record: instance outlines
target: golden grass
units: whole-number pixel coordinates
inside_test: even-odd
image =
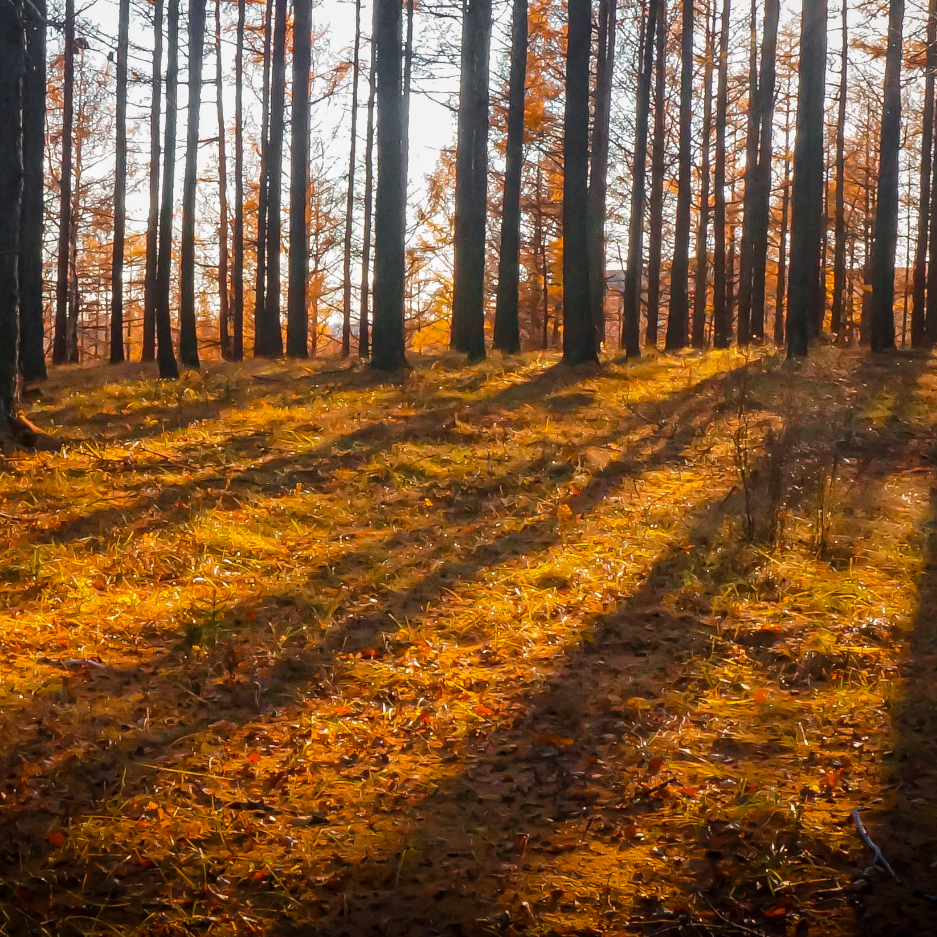
[[[892,751],[924,758],[937,701],[916,702],[915,719],[895,726],[918,607],[916,584],[926,565],[936,378],[922,357],[875,361],[853,352],[822,349],[806,365],[792,366],[769,354],[711,353],[572,372],[539,355],[463,368],[452,358],[423,359],[399,381],[382,381],[363,368],[251,362],[161,384],[136,368],[58,371],[30,416],[69,440],[60,452],[18,456],[0,465],[0,528],[2,532],[0,933],[63,934],[291,933],[404,934],[807,933],[861,933],[846,885],[869,860],[848,819],[858,805],[874,836],[888,835],[889,810],[910,809],[883,759]]]

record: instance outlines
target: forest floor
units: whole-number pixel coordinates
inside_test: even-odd
[[[67,442],[60,452],[10,455],[0,466],[0,934],[300,934],[343,935],[937,935],[937,537],[931,532],[937,498],[937,375],[932,358],[825,349],[794,366],[769,353],[712,352],[571,371],[539,355],[466,367],[451,357],[417,359],[414,370],[392,381],[359,366],[247,362],[161,384],[139,366],[57,370],[28,414]],[[901,882],[894,881],[858,835],[854,808]]]

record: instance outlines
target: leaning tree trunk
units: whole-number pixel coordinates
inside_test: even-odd
[[[727,113],[728,53],[730,21],[730,0],[723,0],[722,16],[719,49],[719,66],[717,86],[715,139],[713,229],[714,233],[713,270],[713,345],[717,348],[726,348],[731,344],[732,324],[727,302],[726,211],[725,189],[726,185],[726,135]]]
[[[645,183],[651,80],[658,15],[662,14],[660,0],[650,0],[643,36],[638,87],[636,99],[635,140],[628,256],[622,298],[622,322],[621,343],[628,357],[640,357],[640,331],[639,326],[640,296],[643,267],[643,246]]]
[[[710,145],[712,114],[712,79],[715,33],[715,4],[713,3],[712,19],[707,28],[704,73],[704,103],[702,120],[700,205],[696,247],[696,263],[691,342],[694,348],[703,348],[706,343],[707,282],[708,276],[707,245],[708,240],[710,168]]]
[[[372,367],[389,371],[406,366],[404,324],[406,178],[402,148],[404,136],[401,61],[401,6],[398,0],[375,0],[375,31],[378,171],[375,211],[374,290]]]
[[[243,173],[243,63],[246,10],[246,0],[237,0],[237,30],[235,64],[235,191],[233,262],[233,333],[231,349],[232,360],[239,361],[243,359],[244,271],[244,196]]]
[[[376,85],[374,28],[376,9],[372,11],[372,37],[370,45],[370,59],[368,76],[369,92],[368,96],[365,153],[364,215],[363,224],[361,278],[359,314],[358,355],[360,359],[368,359],[370,352],[369,306],[370,293],[369,289],[371,254],[371,240],[373,193],[373,161],[375,97]]]
[[[659,0],[656,27],[656,49],[654,87],[654,133],[651,163],[651,183],[649,207],[648,281],[645,344],[657,347],[660,316],[660,296],[663,214],[663,188],[666,150],[665,99],[666,65],[667,8],[665,0]]]
[[[25,381],[44,379],[46,375],[44,348],[43,295],[44,176],[46,96],[46,0],[31,0],[23,9],[26,38],[26,57],[23,87],[22,146],[24,169],[20,231],[19,284],[20,368]]]
[[[688,339],[689,312],[687,284],[688,277],[691,199],[691,150],[692,118],[693,64],[693,0],[683,0],[682,11],[681,53],[682,58],[679,129],[678,184],[674,242],[674,255],[671,270],[670,302],[666,338],[666,350],[676,350],[686,347]]]
[[[189,0],[188,104],[187,113],[187,135],[184,173],[180,257],[180,337],[179,356],[181,365],[197,369],[200,365],[198,351],[195,304],[195,224],[198,151],[206,0]]]
[[[163,0],[155,0],[154,19],[154,40],[150,121],[150,160],[148,172],[148,189],[149,203],[146,236],[146,247],[142,349],[141,361],[153,361],[156,356],[156,314],[158,287],[159,218],[160,208],[160,166],[161,148],[159,136],[160,130],[160,114],[162,94],[162,56]]]
[[[218,133],[219,249],[218,283],[219,287],[219,329],[220,351],[223,359],[230,360],[232,356],[230,330],[230,307],[228,273],[228,209],[226,132],[223,101],[223,86],[221,16],[221,0],[215,0],[215,30],[216,64],[215,84]]]
[[[118,21],[117,74],[115,183],[114,192],[114,228],[111,275],[110,340],[110,364],[120,363],[124,360],[123,317],[123,281],[126,215],[127,151],[127,66],[129,35],[130,0],[120,0]]]
[[[474,361],[485,358],[484,317],[484,283],[487,194],[488,64],[491,33],[491,0],[466,0],[464,9],[456,174],[452,319],[450,344],[453,349],[465,353]]]
[[[564,176],[562,217],[563,229],[563,359],[569,366],[598,360],[595,330],[593,326],[589,298],[588,185],[589,129],[589,65],[591,38],[591,0],[569,0],[568,34],[566,64],[566,93],[563,154]]]
[[[589,265],[591,318],[596,332],[596,346],[600,348],[605,338],[605,315],[604,311],[606,292],[605,235],[611,101],[615,57],[617,0],[600,0],[599,9],[598,47],[589,187],[588,194],[588,230],[590,261]],[[647,143],[647,113],[645,109],[643,136],[641,173],[642,179],[641,206],[638,213],[643,214],[643,180]],[[639,353],[639,337],[635,323],[633,342],[635,353]],[[645,46],[653,46],[646,41]]]
[[[62,151],[60,185],[59,226],[54,330],[52,359],[54,364],[64,364],[69,358],[68,321],[69,271],[69,253],[72,222],[72,144],[74,116],[74,73],[75,23],[74,0],[65,0],[64,36],[63,99],[61,141]]]
[[[349,167],[346,197],[344,240],[343,247],[342,343],[342,358],[349,358],[351,346],[351,327],[352,275],[351,266],[357,136],[358,89],[360,72],[361,0],[355,0],[355,27],[352,80],[352,90]]]
[[[508,113],[508,128],[505,163],[505,179],[503,193],[495,319],[493,341],[496,348],[508,355],[520,352],[519,295],[520,199],[523,161],[524,111],[528,41],[528,17],[527,0],[514,0],[513,6]]]
[[[905,0],[890,0],[884,88],[884,100],[881,128],[878,192],[871,272],[872,287],[870,317],[872,351],[895,349],[894,297],[894,272],[897,237],[899,201],[899,174],[902,30]]]
[[[937,0],[930,0],[928,7],[926,50],[925,85],[922,121],[920,184],[920,199],[918,205],[918,226],[914,265],[911,325],[911,342],[913,347],[923,347],[927,344],[926,321],[926,300],[925,291],[927,279],[928,236],[929,232],[933,149],[935,74],[937,70]],[[933,253],[931,255],[931,267],[936,266]]]
[[[18,376],[19,318],[18,263],[21,200],[23,184],[22,80],[25,64],[22,0],[8,0],[0,5],[0,126],[4,127],[0,139],[0,196],[4,209],[0,214],[0,433],[4,436],[15,435],[18,421]]]
[[[792,194],[791,253],[787,311],[788,357],[804,357],[808,351],[812,313],[819,290],[821,238],[822,233],[824,145],[824,98],[827,45],[827,0],[803,0],[798,106],[797,113]]]
[[[179,0],[169,0],[167,15],[168,27],[166,90],[166,115],[163,151],[163,175],[159,224],[159,245],[155,317],[155,324],[157,339],[157,355],[160,377],[170,379],[177,378],[179,373],[173,347],[170,311],[174,191],[174,171],[176,148],[178,72]]]
[[[287,0],[277,0],[275,10],[273,48],[271,67],[270,121],[267,160],[266,280],[262,318],[258,318],[255,355],[267,357],[279,357],[284,352],[280,316],[281,192],[283,157],[286,49]]]
[[[841,28],[842,34],[841,67],[835,149],[836,190],[834,212],[835,238],[834,251],[833,294],[831,308],[831,330],[837,338],[841,336],[844,318],[843,310],[846,276],[846,235],[845,212],[845,131],[848,66],[848,5],[843,1]],[[922,164],[922,204],[927,204],[924,187],[929,186],[929,156],[928,152],[926,175]],[[921,272],[921,318],[923,327],[924,271],[922,267]],[[932,113],[933,97],[933,77],[929,72],[928,79]],[[924,133],[930,139],[929,124],[933,117],[925,118]],[[926,252],[927,225],[925,216],[923,223],[924,252]],[[918,276],[915,269],[915,285]],[[935,0],[931,0],[932,8]]]
[[[308,356],[308,320],[306,302],[309,270],[307,215],[309,168],[308,156],[310,143],[310,108],[309,95],[312,17],[312,0],[294,0],[293,40],[292,107],[289,248],[288,269],[289,273],[287,317],[287,353],[290,357],[303,358]]]
[[[760,122],[758,160],[756,168],[752,226],[752,266],[750,334],[755,341],[763,341],[765,336],[766,271],[770,217],[774,107],[776,76],[776,58],[780,5],[779,0],[765,0],[764,28],[758,91],[759,95],[759,116]]]

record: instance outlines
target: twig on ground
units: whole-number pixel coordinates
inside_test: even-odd
[[[860,837],[873,854],[873,861],[869,869],[878,864],[893,878],[896,883],[900,884],[901,881],[888,862],[884,857],[880,849],[872,840],[864,826],[859,814],[858,808],[854,808],[851,813],[853,819]]]

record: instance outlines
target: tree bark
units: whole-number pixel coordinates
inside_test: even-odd
[[[836,193],[834,210],[835,240],[834,251],[833,294],[831,308],[831,330],[835,336],[841,337],[843,322],[843,308],[846,273],[846,237],[844,193],[845,187],[845,136],[846,102],[848,87],[848,8],[845,0],[841,0],[842,4],[841,29],[842,33],[841,66],[835,148]],[[923,268],[921,274],[922,303],[921,313],[923,325]],[[933,95],[933,79],[929,77],[930,84],[931,106]],[[922,194],[924,184],[929,185],[929,155],[926,183],[922,182]],[[924,223],[924,248],[926,252],[926,217]],[[927,132],[927,120],[925,120],[925,135]],[[935,0],[931,0],[932,8]]]
[[[130,0],[120,0],[118,19],[118,39],[116,63],[116,145],[114,201],[114,228],[111,275],[110,342],[109,362],[113,364],[121,362],[125,359],[123,329],[123,278],[126,220],[127,144],[127,65],[129,38]]]
[[[564,162],[563,209],[563,359],[566,364],[575,365],[598,360],[598,356],[589,300],[589,256],[587,203],[589,158],[589,66],[591,39],[591,0],[569,0],[563,156]]]
[[[169,0],[167,15],[168,34],[167,39],[166,110],[163,151],[163,175],[159,224],[159,249],[157,271],[157,290],[155,314],[156,319],[157,351],[160,378],[173,379],[178,377],[178,368],[173,347],[170,310],[174,192],[174,172],[176,148],[178,74],[179,0]]]
[[[219,259],[218,274],[219,296],[219,330],[220,352],[223,359],[230,360],[232,356],[230,329],[230,307],[228,273],[229,273],[227,170],[226,131],[223,100],[222,38],[221,29],[221,0],[215,0],[216,90],[216,108],[218,128],[218,175],[219,197]]]
[[[243,63],[246,10],[246,0],[237,0],[237,24],[235,66],[235,195],[233,261],[233,333],[231,349],[231,360],[238,361],[243,360],[244,270],[244,206],[243,153]]]
[[[0,139],[0,196],[4,209],[0,216],[0,429],[5,434],[12,430],[18,417],[18,402],[19,295],[18,261],[23,171],[22,89],[25,64],[22,0],[8,0],[0,6],[0,126],[4,127]]]
[[[198,369],[199,364],[195,303],[195,222],[199,131],[206,8],[206,0],[189,0],[188,87],[187,132],[184,172],[180,254],[180,334],[179,359],[183,366]]]
[[[778,269],[776,289],[774,330],[774,343],[779,346],[783,344],[785,337],[785,317],[784,310],[786,286],[787,244],[790,195],[790,161],[789,157],[790,131],[790,97],[788,93],[785,115],[785,134],[784,171],[780,227]]]
[[[752,0],[749,24],[749,68],[747,122],[742,231],[738,254],[739,259],[738,306],[737,336],[740,345],[747,345],[751,339],[751,315],[753,267],[754,225],[754,210],[759,144],[760,118],[759,114],[760,102],[758,87],[756,25],[757,0]]]
[[[351,315],[352,287],[351,276],[353,216],[354,212],[354,191],[356,160],[357,133],[358,91],[360,68],[361,0],[356,0],[355,9],[355,30],[353,60],[351,117],[348,181],[347,187],[343,255],[342,358],[349,358],[351,346]]]
[[[666,340],[666,350],[676,350],[686,347],[688,339],[689,313],[687,284],[688,278],[691,199],[691,145],[692,123],[693,59],[693,0],[682,0],[681,55],[682,62],[679,119],[678,187],[674,242],[674,254],[671,272],[670,299]]]
[[[755,341],[763,341],[765,336],[766,272],[770,215],[773,143],[774,103],[776,79],[776,59],[780,6],[779,0],[766,0],[758,91],[759,95],[758,115],[760,122],[758,157],[756,169],[752,227],[752,268],[750,334]]]
[[[254,340],[253,355],[257,356],[263,353],[266,292],[267,238],[268,203],[270,183],[269,160],[269,130],[270,120],[272,45],[273,33],[273,13],[276,0],[266,0],[264,28],[262,85],[261,94],[260,164],[255,251],[256,255],[254,310]]]
[[[870,316],[872,351],[895,349],[894,296],[894,273],[897,238],[899,198],[899,169],[901,92],[900,87],[904,0],[890,0],[881,133],[877,201],[871,273],[872,290]]]
[[[372,366],[377,369],[391,371],[406,366],[404,327],[404,308],[406,184],[402,147],[404,136],[401,61],[401,6],[398,0],[375,0],[376,79],[378,172],[374,223],[375,231],[374,268],[374,308]]]
[[[931,200],[931,180],[934,140],[935,73],[937,69],[937,0],[929,0],[926,37],[925,82],[922,122],[920,182],[920,199],[918,205],[918,226],[913,275],[913,297],[911,319],[911,343],[913,347],[925,347],[928,342],[926,326],[926,296],[929,224],[933,223],[930,210]],[[931,266],[936,267],[933,251],[931,255]]]
[[[46,377],[44,350],[43,292],[44,176],[46,97],[46,0],[33,0],[23,7],[26,49],[23,86],[22,147],[24,174],[20,227],[19,288],[20,365],[24,381],[42,380]]]
[[[64,364],[70,357],[68,330],[69,261],[70,236],[72,223],[72,143],[74,116],[74,75],[75,21],[74,0],[65,0],[64,36],[63,96],[59,224],[55,315],[52,359],[54,364]]]
[[[824,96],[827,47],[827,0],[803,0],[799,71],[799,88],[792,191],[791,256],[787,318],[788,357],[804,357],[808,351],[811,317],[819,287],[823,190],[824,145],[823,140]]]
[[[462,53],[456,170],[452,320],[450,344],[453,349],[467,354],[472,361],[485,358],[484,311],[485,224],[487,205],[488,65],[491,30],[491,0],[465,0],[462,39]]]
[[[284,351],[280,315],[281,205],[284,126],[287,8],[288,0],[276,0],[272,60],[267,165],[266,280],[262,320],[258,319],[255,355],[267,357],[280,357]]]
[[[663,213],[663,189],[666,147],[666,132],[665,117],[667,8],[665,0],[660,0],[656,26],[656,46],[654,92],[654,132],[651,162],[651,186],[649,204],[648,282],[645,344],[657,347],[660,316],[660,296]]]
[[[155,0],[154,15],[154,40],[150,121],[150,160],[148,174],[149,203],[146,236],[146,249],[142,348],[141,361],[154,361],[156,356],[156,312],[158,288],[157,277],[159,241],[160,185],[160,115],[162,99],[162,62],[163,0]]]
[[[527,0],[513,0],[513,10],[508,107],[508,128],[500,237],[497,294],[493,345],[506,355],[520,353],[519,295],[520,201],[523,160],[526,65],[528,50],[528,17]]]
[[[588,230],[590,261],[589,265],[591,318],[596,332],[596,347],[600,348],[605,339],[605,304],[606,290],[605,235],[611,101],[615,58],[617,0],[599,0],[598,44],[588,203]],[[647,146],[647,104],[649,93],[645,95],[643,128],[636,146],[640,148],[641,164],[635,157],[635,172],[641,175],[641,201],[638,211],[639,217],[643,215],[644,189],[644,168]],[[633,354],[640,354],[638,328],[635,321],[632,339]],[[652,49],[652,42],[645,38],[645,49]],[[649,63],[647,63],[647,84],[649,89]]]
[[[636,99],[635,142],[632,175],[633,179],[628,253],[622,299],[622,321],[621,344],[628,357],[640,357],[640,296],[643,267],[643,247],[645,184],[651,84],[657,24],[657,18],[660,13],[661,0],[650,0],[643,30],[638,88]],[[604,253],[604,231],[600,250]],[[608,140],[605,136],[606,160]],[[603,264],[602,276],[603,286],[605,277]]]
[[[732,336],[732,322],[727,305],[726,246],[726,142],[728,63],[728,50],[730,23],[730,0],[723,0],[719,50],[719,66],[717,83],[714,176],[714,215],[713,219],[714,239],[713,264],[713,343],[715,348],[725,348],[730,345]]]
[[[359,316],[358,355],[360,359],[367,359],[370,354],[369,306],[370,293],[369,287],[371,256],[371,240],[373,189],[373,161],[375,98],[376,86],[374,25],[376,21],[376,5],[372,13],[372,36],[370,45],[369,84],[365,154],[364,213]]]
[[[691,340],[694,348],[704,348],[706,343],[706,326],[708,263],[707,254],[708,226],[710,210],[709,199],[710,175],[710,144],[712,117],[712,80],[715,33],[715,8],[713,3],[712,22],[707,24],[704,73],[704,98],[701,133],[700,202],[696,249],[696,266]]]
[[[307,213],[309,174],[310,120],[309,85],[310,77],[312,14],[312,0],[294,0],[291,151],[289,275],[287,321],[287,353],[290,357],[304,358],[308,356],[308,321],[306,301],[309,271]]]

